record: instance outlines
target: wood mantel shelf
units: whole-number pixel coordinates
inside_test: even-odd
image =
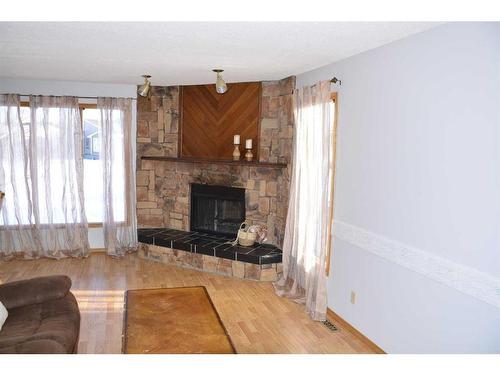
[[[144,160],[169,161],[173,162],[192,163],[201,163],[216,164],[233,165],[242,166],[259,167],[279,169],[286,168],[288,164],[284,163],[280,163],[260,162],[254,161],[250,162],[242,160],[238,161],[228,160],[206,159],[194,158],[187,158],[183,157],[179,158],[175,157],[153,156],[142,156],[141,159]]]

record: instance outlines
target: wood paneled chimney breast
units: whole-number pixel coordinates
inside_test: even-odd
[[[238,133],[242,140],[253,139],[253,152],[258,161],[261,96],[262,82],[228,83],[228,92],[218,95],[213,84],[204,85],[184,86],[181,89],[180,157],[199,158],[210,160],[231,160],[233,151],[233,136]]]

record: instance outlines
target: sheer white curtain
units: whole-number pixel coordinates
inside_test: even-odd
[[[310,87],[300,88],[294,92],[293,100],[295,124],[294,131],[293,167],[290,190],[290,196],[283,247],[283,277],[274,284],[278,295],[288,297],[305,304],[306,311],[315,320],[324,320],[326,316],[327,301],[326,292],[326,250],[330,207],[332,136],[333,127],[332,101],[330,94],[330,81],[325,81]]]
[[[28,258],[46,257],[59,258],[70,256],[79,257],[88,255],[88,227],[83,205],[83,191],[82,138],[81,121],[77,97],[56,97],[30,96],[30,118],[22,122],[20,112],[20,101],[18,95],[0,95],[0,189],[6,192],[0,220],[0,258],[9,258],[18,256]]]
[[[128,252],[136,250],[138,245],[137,234],[135,174],[135,159],[132,128],[131,99],[117,98],[98,98],[97,107],[100,112],[102,135],[101,156],[103,164],[103,176],[104,190],[103,195],[104,217],[103,222],[105,246],[109,255],[114,256],[121,256]]]

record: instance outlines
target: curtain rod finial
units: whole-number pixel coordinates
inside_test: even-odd
[[[336,77],[334,77],[329,81],[335,84],[338,82],[340,86],[341,85],[343,84],[340,82],[343,82]]]

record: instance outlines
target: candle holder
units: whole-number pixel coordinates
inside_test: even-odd
[[[240,145],[236,144],[234,146],[234,150],[232,156],[233,154],[233,160],[235,161],[239,161],[240,159],[241,153],[240,155],[239,146]]]
[[[247,161],[251,162],[253,158],[252,149],[252,139],[246,139],[245,145],[246,151],[245,157]]]
[[[239,161],[240,159],[240,154],[241,156],[239,149],[240,139],[240,135],[236,134],[233,138],[234,149],[233,154],[233,160],[235,161]]]
[[[254,159],[253,158],[252,149],[250,148],[245,149],[247,150],[245,156],[246,160],[250,162]]]

